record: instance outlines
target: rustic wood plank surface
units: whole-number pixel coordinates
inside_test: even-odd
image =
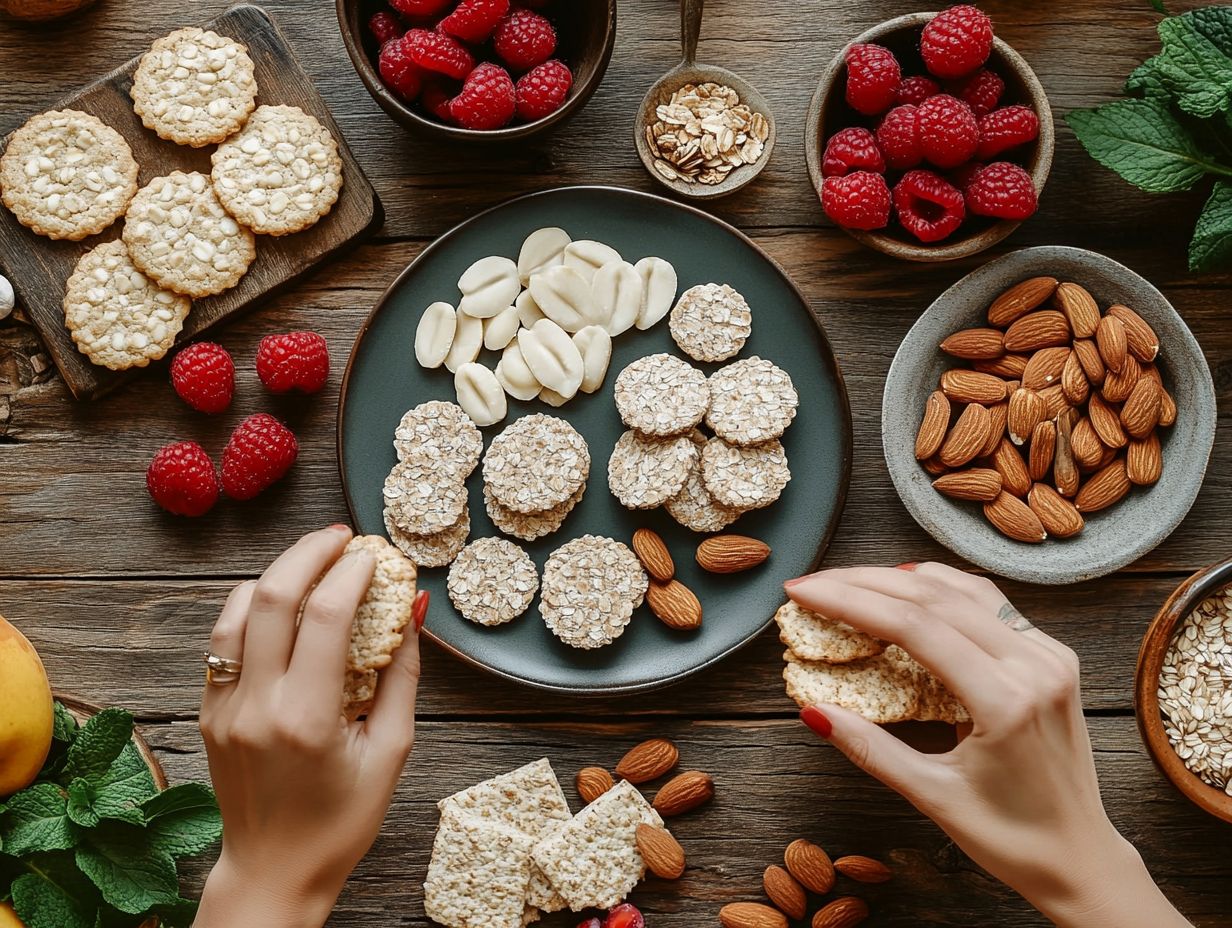
[[[327,3],[268,0],[273,13],[326,100],[386,206],[386,221],[377,238],[340,258],[217,333],[240,365],[236,406],[219,420],[186,414],[159,367],[97,403],[73,403],[31,328],[0,324],[0,609],[32,637],[59,688],[136,711],[173,779],[207,774],[195,720],[200,684],[199,651],[225,592],[308,529],[345,518],[334,453],[334,419],[340,370],[357,329],[380,293],[427,242],[464,218],[516,194],[568,183],[611,183],[654,191],[633,150],[629,127],[644,89],[678,59],[676,4],[668,0],[623,0],[615,59],[600,90],[576,119],[549,138],[504,150],[473,149],[411,137],[386,119],[352,72]],[[866,852],[894,860],[900,878],[870,893],[876,926],[1041,925],[1041,918],[974,866],[910,806],[861,774],[799,726],[781,687],[778,642],[769,632],[740,654],[672,691],[620,700],[553,700],[549,711],[538,694],[491,679],[429,647],[422,690],[420,740],[381,839],[354,877],[331,926],[426,925],[418,892],[431,839],[436,798],[483,777],[548,753],[566,781],[585,763],[613,763],[628,744],[650,732],[677,737],[688,765],[721,773],[719,800],[678,823],[695,868],[677,887],[650,882],[637,896],[657,928],[709,925],[724,902],[758,897],[758,876],[791,838],[809,834],[836,852]],[[1152,614],[1182,576],[1227,554],[1232,491],[1227,411],[1232,394],[1232,330],[1227,323],[1230,276],[1187,274],[1184,247],[1204,193],[1150,198],[1091,163],[1060,120],[1057,160],[1039,212],[1000,249],[1055,242],[1095,248],[1133,267],[1160,287],[1189,322],[1212,364],[1223,415],[1207,481],[1192,514],[1165,544],[1119,575],[1061,590],[1007,583],[1006,591],[1036,622],[1077,649],[1083,661],[1084,695],[1107,803],[1114,820],[1139,847],[1167,893],[1201,926],[1232,926],[1232,832],[1193,809],[1159,777],[1142,749],[1132,717],[1131,686],[1138,641]],[[827,328],[848,381],[856,430],[856,456],[846,518],[827,559],[834,564],[952,558],[913,523],[893,493],[880,453],[880,388],[898,342],[921,310],[940,292],[991,254],[944,267],[905,265],[861,249],[822,218],[804,171],[802,125],[815,75],[851,35],[883,19],[919,8],[910,0],[794,0],[750,10],[737,0],[709,0],[700,57],[731,66],[756,84],[775,107],[781,133],[772,164],[751,188],[713,205],[713,212],[748,231],[799,283]],[[180,5],[102,0],[84,15],[41,29],[0,22],[0,133],[139,52],[158,34],[222,13],[226,0]],[[1029,59],[1050,94],[1055,116],[1114,97],[1132,66],[1154,52],[1156,16],[1144,0],[1096,0],[1066,5],[987,0],[1001,35]],[[237,419],[261,408],[286,417],[301,439],[301,459],[288,480],[252,504],[224,506],[190,525],[161,514],[144,497],[143,472],[153,450],[174,438],[195,438],[217,452]],[[311,399],[270,398],[261,391],[250,359],[263,333],[308,326],[326,335],[338,368],[324,394]],[[944,739],[940,727],[914,727],[909,739]],[[557,915],[550,928],[574,923]]]

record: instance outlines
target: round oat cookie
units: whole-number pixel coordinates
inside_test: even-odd
[[[589,474],[590,458],[585,440],[568,422],[553,416],[534,414],[518,419],[492,440],[483,461],[483,477],[495,500],[507,509],[523,513],[541,512],[563,504],[584,484]]]
[[[732,445],[719,438],[711,438],[701,452],[702,472],[706,488],[719,503],[743,511],[766,507],[775,502],[791,478],[786,454],[780,442],[775,440],[748,447]]]
[[[123,242],[118,240],[99,245],[82,256],[67,283],[63,304],[66,327],[78,348],[94,364],[117,370],[148,366],[150,361],[162,358],[173,344],[191,307],[191,301],[185,297],[159,287],[133,265]]]
[[[695,430],[690,437],[699,450],[699,454],[690,470],[688,478],[682,490],[665,504],[666,511],[680,524],[691,531],[702,533],[711,533],[721,531],[731,525],[743,514],[741,510],[734,509],[717,502],[705,487],[702,471],[700,449],[705,446],[707,439],[701,432]]]
[[[798,395],[788,374],[772,362],[754,356],[725,366],[711,375],[709,382],[712,400],[706,418],[707,425],[720,437],[732,444],[751,445],[781,437],[796,415],[798,404]]]
[[[235,286],[247,271],[256,255],[254,236],[225,212],[204,174],[175,171],[167,176],[155,178],[138,192],[127,209],[123,237],[133,263],[162,286],[195,298],[217,294]]]
[[[257,91],[254,65],[244,45],[214,32],[192,27],[178,30],[157,40],[142,58],[134,74],[130,94],[134,102],[134,109],[147,127],[163,138],[179,144],[200,147],[222,141],[242,127],[254,108]]]
[[[467,490],[464,482],[448,472],[443,472],[429,461],[416,459],[396,463],[385,480],[383,491],[385,506],[392,510],[391,517],[395,524],[407,534],[420,535],[432,535],[456,525],[463,514],[467,499]]]
[[[464,480],[473,472],[483,452],[483,437],[477,426],[459,405],[444,401],[428,401],[412,408],[404,414],[395,431],[394,444],[399,460],[406,460],[416,457],[431,459],[438,467],[448,467],[460,480]]]
[[[614,388],[615,403],[623,423],[648,436],[671,436],[686,433],[701,421],[711,401],[711,395],[705,374],[679,358],[665,353],[644,356],[630,364],[617,377]]]
[[[565,644],[585,650],[603,647],[620,637],[646,592],[648,579],[635,555],[627,546],[610,538],[586,535],[569,542],[551,554],[544,568],[541,586],[541,613],[548,628]]]
[[[669,326],[673,338],[682,351],[699,361],[718,362],[734,356],[742,349],[751,331],[751,310],[744,297],[730,286],[709,283],[692,287],[684,293],[670,313]]]
[[[527,542],[536,540],[556,532],[561,528],[568,516],[582,499],[586,488],[584,483],[571,498],[564,503],[556,507],[536,513],[519,513],[505,507],[495,500],[486,484],[484,490],[485,506],[490,519],[499,531]]]
[[[404,531],[396,522],[398,515],[395,509],[387,506],[384,510],[384,523],[390,539],[398,549],[420,567],[433,568],[446,566],[454,560],[466,544],[471,528],[468,506],[464,505],[461,516],[454,525],[432,534],[422,535]]]
[[[496,536],[478,539],[466,546],[453,563],[448,573],[447,588],[451,602],[464,618],[479,625],[492,626],[505,624],[522,615],[530,605],[538,588],[539,580],[535,565],[524,550],[508,540]]]
[[[317,119],[297,107],[262,105],[253,113],[242,130],[221,144],[212,155],[212,183],[221,203],[231,215],[254,232],[279,236],[307,229],[332,210],[343,184],[342,163],[334,137]]]
[[[54,239],[78,240],[102,231],[123,215],[137,188],[138,167],[127,143],[118,132],[94,116],[80,111],[68,109],[37,114],[14,132],[0,160],[0,197],[21,224],[41,235]]]
[[[697,447],[689,435],[661,439],[645,437],[630,429],[620,436],[609,459],[608,478],[610,491],[628,509],[651,509],[662,505],[675,496],[682,490],[699,455]]]

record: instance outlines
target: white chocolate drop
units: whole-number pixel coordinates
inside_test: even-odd
[[[596,274],[592,282],[592,298],[598,310],[598,316],[594,323],[602,326],[610,336],[617,336],[632,327],[639,317],[643,299],[643,281],[633,265],[621,260],[604,265]]]
[[[484,347],[489,350],[502,351],[515,337],[520,325],[517,307],[511,305],[495,316],[484,321]]]
[[[588,281],[575,271],[567,267],[557,265],[532,278],[530,282],[530,292],[535,302],[546,317],[568,332],[575,332],[592,323],[596,314]]]
[[[478,363],[470,362],[460,366],[455,374],[455,387],[458,403],[477,426],[486,427],[504,419],[507,413],[507,402],[504,390],[494,374],[486,367]]]
[[[430,369],[438,368],[445,360],[453,343],[457,326],[457,317],[454,307],[444,302],[435,302],[428,306],[424,311],[417,326],[414,346],[416,359],[422,367]]]
[[[533,399],[540,394],[542,386],[526,363],[516,338],[505,349],[496,369],[496,377],[506,392],[515,399],[526,401]]]
[[[568,334],[551,318],[538,321],[533,328],[519,330],[518,343],[526,363],[539,382],[544,386],[567,398],[574,396],[580,386],[584,371],[581,355]]]
[[[459,278],[458,287],[463,296],[458,309],[477,318],[488,318],[494,316],[513,303],[521,290],[516,264],[510,259],[498,256],[492,256],[475,261]]]
[[[483,344],[483,321],[464,313],[459,309],[456,313],[456,326],[452,344],[444,361],[445,368],[454,373],[464,364],[472,362],[477,358]]]
[[[643,292],[641,309],[636,324],[638,330],[647,330],[659,322],[670,310],[674,304],[678,287],[678,278],[673,265],[663,259],[655,257],[645,257],[638,261],[635,268],[642,280]]]
[[[581,392],[589,394],[597,391],[602,384],[609,366],[612,352],[612,339],[606,330],[598,326],[587,326],[574,335],[572,339],[583,360],[583,376],[580,386]]]
[[[559,264],[563,261],[564,250],[571,242],[570,236],[562,229],[555,227],[546,227],[531,233],[525,240],[521,248],[517,264],[520,280],[523,286],[527,285],[532,276],[548,267]]]

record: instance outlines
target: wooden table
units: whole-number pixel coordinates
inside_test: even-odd
[[[173,779],[207,775],[196,723],[203,643],[226,592],[308,530],[347,518],[335,462],[334,421],[340,370],[320,397],[272,400],[260,389],[250,359],[264,333],[310,326],[326,335],[339,370],[374,299],[426,243],[469,215],[520,193],[562,184],[602,182],[655,191],[634,153],[629,129],[644,88],[678,59],[676,4],[667,0],[623,0],[616,54],[603,86],[576,120],[546,140],[508,151],[460,148],[410,137],[383,115],[354,75],[325,0],[270,0],[267,4],[295,44],[384,200],[388,220],[377,237],[216,335],[240,361],[236,406],[217,421],[187,413],[160,369],[98,402],[73,403],[29,327],[0,326],[0,609],[34,640],[58,688],[135,711]],[[686,765],[716,773],[720,791],[714,805],[674,823],[693,865],[679,884],[650,881],[635,896],[657,928],[710,925],[722,903],[760,897],[760,873],[793,837],[808,835],[835,853],[864,852],[893,862],[897,879],[867,891],[878,925],[1040,925],[1040,916],[964,858],[935,826],[806,731],[782,691],[779,642],[771,633],[702,676],[664,692],[618,700],[552,699],[484,675],[428,647],[420,704],[419,744],[376,847],[355,873],[331,926],[426,925],[419,898],[439,797],[546,753],[568,781],[586,763],[612,765],[629,744],[652,733],[677,739]],[[815,76],[849,37],[879,21],[920,7],[907,0],[802,0],[766,5],[710,0],[702,39],[703,58],[731,66],[764,90],[782,128],[773,161],[757,183],[713,209],[757,239],[802,286],[829,332],[847,379],[855,420],[856,456],[846,516],[827,560],[832,565],[954,559],[910,520],[891,487],[882,458],[878,419],[882,382],[896,346],[914,319],[940,291],[992,255],[940,267],[905,264],[865,251],[824,221],[803,166],[803,119]],[[1228,554],[1232,498],[1231,439],[1226,412],[1205,488],[1186,522],[1158,549],[1115,577],[1060,590],[1006,583],[1006,591],[1039,625],[1074,647],[1083,660],[1084,697],[1106,801],[1114,821],[1137,846],[1169,896],[1200,926],[1232,926],[1232,829],[1198,812],[1161,779],[1142,748],[1132,715],[1131,684],[1138,641],[1150,617],[1182,576]],[[1099,250],[1133,267],[1164,289],[1204,345],[1224,404],[1232,397],[1232,326],[1228,325],[1229,276],[1187,274],[1184,248],[1204,194],[1158,197],[1142,195],[1091,162],[1059,120],[1057,160],[1039,212],[1003,248],[1060,242]],[[43,30],[0,23],[0,135],[75,86],[115,66],[168,30],[221,12],[225,0],[181,4],[101,0],[96,9]],[[1057,114],[1114,97],[1133,65],[1156,51],[1155,15],[1144,0],[1033,4],[986,0],[1003,36],[1035,66]],[[162,515],[145,497],[143,470],[155,449],[173,439],[194,438],[217,450],[239,416],[271,407],[296,429],[303,450],[291,477],[251,505],[224,504],[194,523]],[[573,925],[561,915],[544,924]]]

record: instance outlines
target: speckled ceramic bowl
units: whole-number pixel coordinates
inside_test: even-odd
[[[1211,374],[1199,345],[1179,314],[1153,285],[1126,267],[1100,254],[1071,247],[1043,246],[1012,252],[974,271],[941,295],[925,312],[903,340],[887,375],[882,415],[884,453],[895,488],[914,519],[943,545],[980,567],[1009,578],[1040,584],[1069,584],[1108,574],[1140,558],[1168,537],[1189,511],[1202,485],[1216,430],[1216,399]],[[1087,517],[1085,530],[1074,538],[1031,545],[1008,540],[986,521],[978,504],[954,501],[933,490],[930,476],[914,457],[914,443],[926,398],[952,361],[937,348],[942,340],[957,330],[985,324],[985,310],[995,297],[1022,279],[1044,275],[1080,283],[1092,293],[1102,309],[1119,302],[1136,310],[1158,333],[1162,346],[1157,365],[1180,410],[1175,426],[1161,430],[1164,464],[1161,479],[1150,488],[1136,488],[1119,504]]]

